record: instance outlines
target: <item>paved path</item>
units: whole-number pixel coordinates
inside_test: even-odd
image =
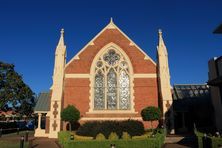
[[[44,138],[35,138],[32,143],[32,148],[59,148],[59,147],[56,143],[54,139]]]
[[[163,148],[196,148],[197,146],[197,142],[195,136],[191,135],[181,136],[176,135],[174,136],[167,136],[165,140],[165,144],[164,144]]]
[[[56,144],[55,139],[43,138],[35,138],[34,136],[34,132],[29,132],[29,139],[28,137],[29,142],[29,146],[31,146],[31,148],[58,148],[60,147]],[[2,135],[1,139],[0,137],[0,141],[2,140],[6,141],[19,143],[20,141],[21,136],[25,136],[26,131],[22,131],[24,132],[20,132],[18,136],[16,133],[15,133],[4,135]]]

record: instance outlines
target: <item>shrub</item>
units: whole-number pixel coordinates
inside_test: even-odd
[[[105,136],[101,133],[100,133],[96,136],[96,140],[105,140],[106,139]]]
[[[161,148],[163,144],[164,140],[164,134],[157,133],[154,138],[143,138],[124,140],[126,139],[110,140],[84,140],[86,141],[80,140],[69,140],[65,141],[62,145],[64,148],[74,148],[72,147],[81,148],[110,148],[110,144],[114,144],[119,148],[119,147],[123,148],[127,147],[128,148],[141,148],[145,147],[156,148]],[[70,132],[66,131],[64,132],[59,132],[59,137],[59,141],[63,141],[60,139],[61,137],[61,133],[65,136],[64,139],[69,139],[70,137]],[[69,134],[66,134],[67,133]],[[104,136],[103,137],[104,139]]]
[[[220,137],[213,137],[209,135],[207,135],[206,140],[204,137],[204,133],[198,132],[200,131],[195,130],[195,134],[197,138],[198,142],[198,147],[201,148],[205,146],[203,145],[208,145],[208,146],[213,148],[217,148],[221,146],[222,146],[222,138]],[[203,140],[205,139],[205,141]]]
[[[144,121],[151,121],[151,127],[153,130],[153,127],[152,122],[156,120],[159,120],[161,115],[161,112],[159,108],[152,106],[144,108],[141,112],[141,115]]]
[[[117,134],[115,132],[111,132],[108,138],[110,140],[118,140],[119,138]]]
[[[122,139],[129,140],[127,139],[131,139],[131,137],[127,132],[123,132],[122,137]]]
[[[93,140],[93,137],[84,136],[76,135],[75,133],[74,138],[74,140],[82,141],[89,140]]]
[[[145,134],[146,135],[137,136],[133,136],[132,139],[145,139],[149,137]]]
[[[217,148],[222,146],[222,138],[220,137],[221,138],[217,137],[211,137],[212,145],[213,148]]]
[[[127,132],[131,136],[143,135],[144,133],[144,127],[142,122],[134,120],[128,120],[124,121],[99,121],[87,122],[81,126],[80,127],[77,131],[76,134],[84,136],[88,136],[93,137],[95,138],[97,134],[101,133],[108,139],[109,136],[111,132],[115,132],[118,136],[119,137],[121,137],[123,132]]]
[[[62,121],[66,121],[70,123],[70,125],[69,123],[70,127],[69,129],[71,130],[71,125],[73,122],[77,122],[78,121],[80,117],[80,113],[79,110],[72,105],[68,105],[65,109],[63,109],[61,113],[61,117]]]

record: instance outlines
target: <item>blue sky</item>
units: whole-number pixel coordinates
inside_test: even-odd
[[[111,0],[72,0],[63,1],[47,0],[34,0],[30,1],[2,0],[0,4],[0,60],[9,63],[15,64],[17,71],[22,74],[25,82],[32,88],[35,93],[48,90],[52,83],[52,77],[54,62],[54,53],[59,37],[61,28],[65,28],[65,42],[67,46],[68,61],[104,27],[109,23],[110,17],[113,17],[114,23],[144,50],[152,59],[156,61],[156,48],[158,39],[157,32],[160,27],[163,31],[163,36],[168,49],[171,78],[171,84],[182,84],[205,83],[208,78],[208,60],[213,57],[222,55],[222,35],[218,35],[212,34],[213,30],[222,22],[221,15],[222,15],[221,0],[196,1],[190,0]]]

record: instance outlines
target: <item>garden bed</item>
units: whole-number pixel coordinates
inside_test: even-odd
[[[70,132],[66,131],[63,131],[59,133],[59,143],[66,148],[73,148],[71,147],[80,148],[110,148],[111,143],[112,144],[115,144],[116,147],[121,148],[139,148],[148,147],[157,148],[161,148],[164,142],[165,136],[164,132],[160,133],[159,132],[154,135],[149,137],[147,134],[147,136],[145,135],[133,137],[129,139],[120,139],[114,140],[106,139],[102,140],[94,139],[87,137],[85,139],[83,135],[82,138],[83,139],[78,139],[74,138],[74,140],[72,140],[70,139],[72,134],[73,134],[75,138],[75,133]]]

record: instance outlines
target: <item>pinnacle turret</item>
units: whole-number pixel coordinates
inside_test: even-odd
[[[60,44],[60,46],[64,46],[65,45],[64,42],[64,29],[62,28],[60,32],[61,33],[60,38],[58,43],[58,47]]]

